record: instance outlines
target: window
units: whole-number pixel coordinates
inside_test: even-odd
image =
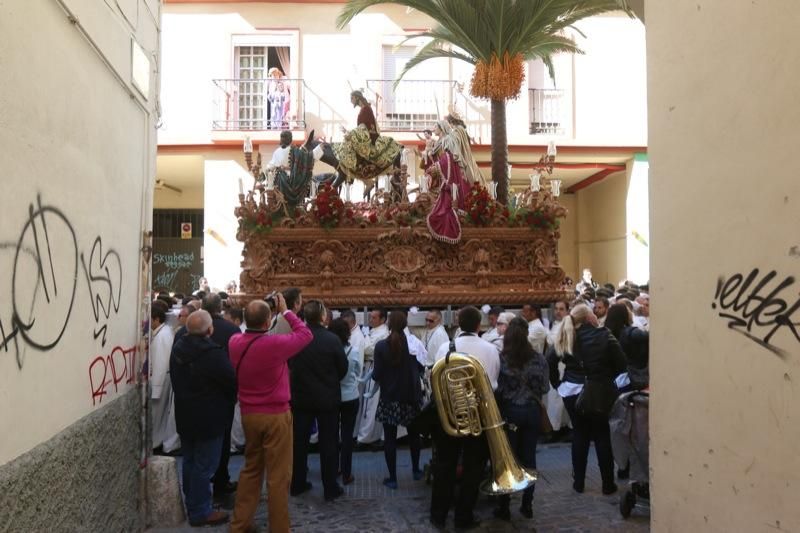
[[[565,94],[564,90],[556,89],[556,82],[551,78],[547,68],[541,60],[536,60],[528,62],[528,76],[530,111],[530,134],[562,135],[565,133],[566,119],[565,110],[566,112]],[[555,66],[559,73],[559,64]]]
[[[238,95],[238,125],[240,130],[259,129],[282,129],[289,126],[289,110],[296,107],[291,105],[290,99],[297,86],[296,80],[290,80],[283,83],[286,95],[280,103],[269,99],[269,92],[276,87],[269,82],[271,69],[277,69],[285,74],[290,71],[290,46],[245,45],[234,47],[236,90]],[[281,105],[279,110],[272,107]]]
[[[236,72],[235,77],[238,81],[238,116],[240,129],[262,129],[265,114],[264,81],[266,77],[265,68],[267,64],[267,47],[261,46],[237,46],[235,50]]]
[[[394,83],[403,70],[406,64],[418,51],[414,46],[397,46],[383,45],[383,77],[376,91],[380,94],[379,107],[379,121],[384,129],[407,130],[420,130],[424,128],[431,128],[438,118],[437,106],[441,112],[446,112],[453,85],[447,80],[448,72],[445,64],[436,60],[429,60],[415,67],[395,88]]]

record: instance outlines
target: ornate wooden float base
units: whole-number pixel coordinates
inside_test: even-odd
[[[540,303],[545,304],[567,296],[563,283],[565,274],[558,264],[557,247],[558,231],[534,230],[524,227],[463,227],[460,244],[448,244],[434,240],[425,226],[403,227],[382,227],[340,227],[330,230],[319,227],[276,227],[268,233],[245,232],[241,236],[244,246],[239,300],[243,302],[262,297],[273,290],[294,287],[301,288],[305,299],[318,297],[331,307],[367,306],[425,306]]]

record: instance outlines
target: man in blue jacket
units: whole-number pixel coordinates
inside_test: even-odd
[[[241,330],[233,324],[222,317],[222,297],[218,294],[212,293],[203,298],[202,309],[206,311],[211,315],[213,326],[213,332],[210,339],[217,344],[228,354],[228,342],[233,335],[240,334]],[[231,405],[228,415],[227,430],[224,437],[219,464],[217,470],[212,478],[214,491],[214,497],[224,501],[226,497],[235,492],[237,488],[237,482],[231,482],[228,468],[230,455],[231,441],[230,437],[234,416],[234,405]]]
[[[187,320],[187,334],[179,339],[173,346],[170,359],[170,376],[175,397],[175,414],[177,429],[181,438],[183,454],[183,489],[190,526],[216,525],[227,522],[229,514],[212,510],[212,495],[210,479],[218,467],[225,433],[228,429],[229,413],[236,400],[236,381],[235,374],[225,350],[210,339],[214,330],[211,315],[202,309],[191,314]]]

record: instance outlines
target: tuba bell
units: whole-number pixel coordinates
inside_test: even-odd
[[[533,485],[537,479],[536,472],[520,466],[510,447],[507,437],[503,429],[504,422],[500,415],[486,371],[477,359],[465,353],[453,352],[436,362],[432,370],[431,384],[442,428],[449,435],[454,437],[478,436],[485,431],[489,447],[493,473],[492,477],[481,484],[480,490],[485,494],[494,495],[510,494],[521,491]]]

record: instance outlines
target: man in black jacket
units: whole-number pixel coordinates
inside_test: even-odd
[[[319,448],[322,479],[326,501],[332,501],[343,494],[343,488],[336,483],[338,456],[338,411],[341,400],[340,381],[346,374],[348,367],[347,358],[339,338],[322,326],[327,311],[321,301],[311,300],[303,306],[305,319],[313,335],[313,341],[289,362],[293,427],[293,471],[291,487],[291,495],[296,496],[310,489],[311,485],[307,480],[307,462],[308,446],[312,422],[316,417],[319,433]]]
[[[217,344],[228,354],[228,342],[233,335],[242,333],[240,329],[222,317],[222,300],[219,294],[211,293],[202,300],[202,309],[206,311],[211,315],[213,326],[213,333],[210,339]],[[212,479],[214,486],[214,498],[224,498],[236,491],[237,483],[231,483],[228,468],[231,444],[231,432],[234,416],[234,404],[229,408],[227,430],[224,436],[219,465]]]
[[[214,330],[211,315],[202,309],[191,314],[187,320],[187,334],[179,339],[172,348],[170,360],[170,376],[175,397],[175,414],[177,429],[181,439],[183,454],[183,488],[190,525],[197,526],[220,524],[228,521],[228,513],[212,512],[212,496],[210,480],[218,466],[224,434],[228,429],[228,414],[236,401],[236,383],[235,374],[226,352],[210,339]]]

